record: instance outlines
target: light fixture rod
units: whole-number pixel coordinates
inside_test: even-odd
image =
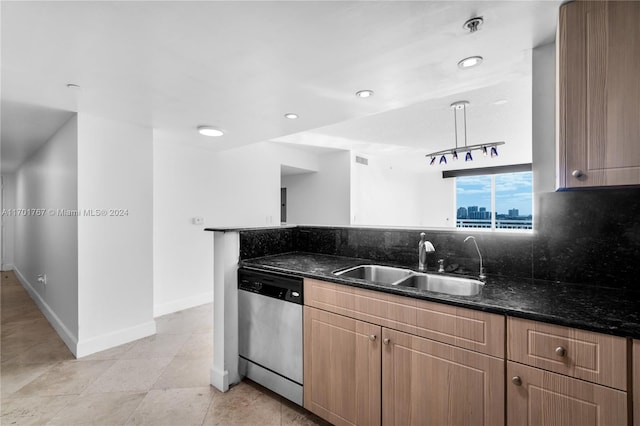
[[[456,108],[452,108],[454,116],[454,129],[455,139],[455,143],[456,149],[458,146],[458,141],[457,122],[457,112]],[[466,143],[465,144],[466,146]]]
[[[467,134],[466,108],[469,102],[465,100],[462,100],[451,103],[450,106],[454,112],[454,129],[455,147],[426,154],[426,157],[431,157],[430,166],[435,163],[436,157],[441,156],[439,164],[447,164],[446,155],[451,155],[453,160],[458,159],[458,151],[466,152],[465,161],[472,161],[473,159],[471,153],[474,150],[482,150],[484,155],[486,155],[490,152],[492,158],[498,156],[498,153],[496,147],[506,143],[503,141],[491,142],[472,145],[468,145]],[[463,115],[464,147],[459,147],[458,140],[458,128],[457,113],[461,108]]]
[[[491,147],[495,147],[506,143],[503,141],[499,141],[497,142],[484,143],[473,145],[465,146],[464,151],[470,151],[480,149],[484,147],[490,148]],[[430,153],[425,155],[426,157],[430,157],[447,154],[452,154],[455,149],[448,149]]]
[[[466,104],[467,103],[463,104],[463,108],[464,124],[464,134],[465,148],[467,145],[467,130],[466,111]]]

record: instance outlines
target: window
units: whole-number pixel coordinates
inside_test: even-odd
[[[456,228],[480,228],[504,230],[506,229],[531,230],[533,221],[532,210],[532,171],[501,173],[483,175],[461,176],[456,176]]]

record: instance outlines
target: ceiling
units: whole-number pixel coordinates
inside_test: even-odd
[[[469,137],[503,140],[530,125],[530,108],[519,108],[530,100],[531,48],[554,41],[559,1],[255,1],[226,1],[1,2],[2,60],[2,170],[10,172],[69,118],[69,112],[80,112],[151,127],[180,142],[221,150],[266,140],[350,149],[352,144],[385,153],[389,146],[427,151],[450,147],[452,124],[449,102],[469,97]],[[477,68],[461,71],[456,64],[461,58],[481,54],[486,60]],[[194,131],[198,125],[214,125],[227,132],[222,138],[206,138]],[[484,16],[483,28],[472,35],[461,27],[467,18]],[[353,94],[360,89],[374,89],[375,96],[361,100]],[[283,118],[288,111],[300,115],[296,121]],[[69,90],[67,83],[81,85],[81,90]],[[504,105],[493,104],[498,99],[508,100]]]

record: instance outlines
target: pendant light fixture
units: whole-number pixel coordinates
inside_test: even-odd
[[[439,164],[447,164],[447,155],[451,155],[452,160],[458,160],[458,152],[466,152],[465,157],[465,162],[473,161],[472,150],[481,150],[484,156],[490,156],[492,159],[498,156],[497,146],[505,144],[504,141],[486,143],[471,145],[467,145],[466,107],[470,104],[465,100],[455,102],[450,105],[454,114],[454,126],[455,148],[452,148],[434,152],[426,155],[426,157],[430,157],[430,165],[434,165],[438,156],[440,157]],[[458,125],[457,121],[458,111],[462,111],[463,126],[464,132],[464,146],[458,146]]]

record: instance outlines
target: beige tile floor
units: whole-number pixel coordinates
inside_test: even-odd
[[[2,272],[0,290],[1,304],[0,425],[172,425],[310,425],[327,424],[317,417],[253,382],[245,381],[235,386],[226,393],[221,393],[208,384],[212,355],[212,304],[205,305],[157,318],[157,334],[152,336],[76,360],[58,336],[11,272]]]

